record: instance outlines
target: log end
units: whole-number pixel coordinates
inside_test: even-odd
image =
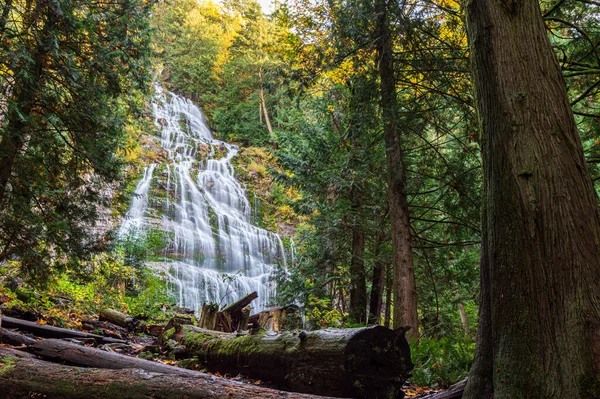
[[[344,356],[345,369],[351,379],[350,384],[354,390],[353,395],[364,398],[403,398],[404,394],[401,388],[414,366],[411,360],[410,347],[404,335],[406,329],[392,330],[382,326],[375,326],[362,330],[350,339],[346,348]]]

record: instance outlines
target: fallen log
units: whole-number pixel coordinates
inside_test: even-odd
[[[51,338],[94,338],[97,343],[127,343],[123,340],[105,337],[99,335],[81,332],[47,325],[43,325],[28,321],[12,318],[13,317],[2,316],[1,318],[3,327],[8,328],[15,328],[20,330],[29,332],[38,337]]]
[[[446,390],[441,391],[419,398],[422,399],[461,399],[463,395],[466,386],[467,380],[466,378],[452,386]]]
[[[112,309],[102,309],[99,315],[99,320],[108,322],[127,329],[127,330],[131,331],[135,329],[139,323],[136,319],[119,311]]]
[[[94,320],[85,318],[81,321],[82,325],[82,329],[90,331],[98,330],[100,331],[99,335],[101,335],[113,338],[121,339],[128,334],[127,329],[106,321]]]
[[[165,364],[143,359],[120,354],[115,352],[101,350],[96,348],[78,345],[70,342],[54,339],[46,339],[37,342],[29,348],[30,352],[43,358],[61,361],[72,365],[99,368],[108,369],[120,369],[135,368],[147,371],[166,374],[189,375],[195,376],[197,373],[189,370],[173,367]]]
[[[23,334],[17,333],[7,329],[0,327],[0,343],[17,346],[25,345],[26,346],[34,344],[36,340]]]
[[[179,375],[155,373],[137,369],[115,370],[76,367],[57,364],[40,360],[17,356],[6,348],[0,348],[0,390],[3,399],[19,399],[27,397],[47,397],[55,399],[110,399],[178,399],[182,398],[193,399],[238,399],[253,398],[276,399],[325,399],[322,397],[274,390],[228,380],[196,372],[192,375]]]
[[[195,356],[210,370],[244,375],[270,381],[287,390],[333,396],[345,396],[365,398],[403,398],[401,387],[413,367],[408,344],[404,336],[405,329],[392,330],[381,326],[351,329],[332,329],[309,332],[290,332],[276,335],[256,334],[230,334],[202,329],[192,326],[179,326],[179,331],[172,332],[174,338],[184,345],[189,356]]]

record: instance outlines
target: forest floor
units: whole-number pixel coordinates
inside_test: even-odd
[[[190,319],[190,324],[198,323],[193,312],[167,304],[161,304],[159,312],[153,311],[151,315],[132,317],[132,324],[120,326],[110,322],[100,320],[99,309],[106,305],[108,301],[93,301],[77,299],[77,295],[67,292],[62,294],[41,295],[32,290],[21,287],[13,291],[0,282],[0,311],[3,316],[29,321],[41,326],[53,326],[123,341],[125,342],[101,345],[86,342],[86,346],[98,346],[102,349],[137,358],[149,360],[163,364],[206,373],[214,376],[255,386],[278,389],[277,386],[269,381],[242,376],[216,372],[208,372],[199,362],[192,359],[177,359],[172,348],[166,347],[161,340],[161,335],[169,321],[175,317]],[[432,388],[419,386],[407,381],[403,389],[407,398],[423,398],[440,390]],[[5,339],[0,333],[0,346],[20,349],[24,347]],[[39,339],[34,333],[9,328],[9,332],[22,333],[34,339]],[[4,323],[3,328],[8,326]]]

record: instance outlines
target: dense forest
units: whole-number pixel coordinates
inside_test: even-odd
[[[282,398],[352,397],[371,398],[600,398],[600,58],[600,3],[593,0],[326,0],[291,0],[260,3],[255,0],[0,0],[0,312],[0,385],[7,398],[182,398]]]

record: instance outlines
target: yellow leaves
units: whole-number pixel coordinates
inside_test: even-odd
[[[42,319],[41,319],[37,321],[37,324],[44,325],[48,324],[46,323],[48,322]]]

